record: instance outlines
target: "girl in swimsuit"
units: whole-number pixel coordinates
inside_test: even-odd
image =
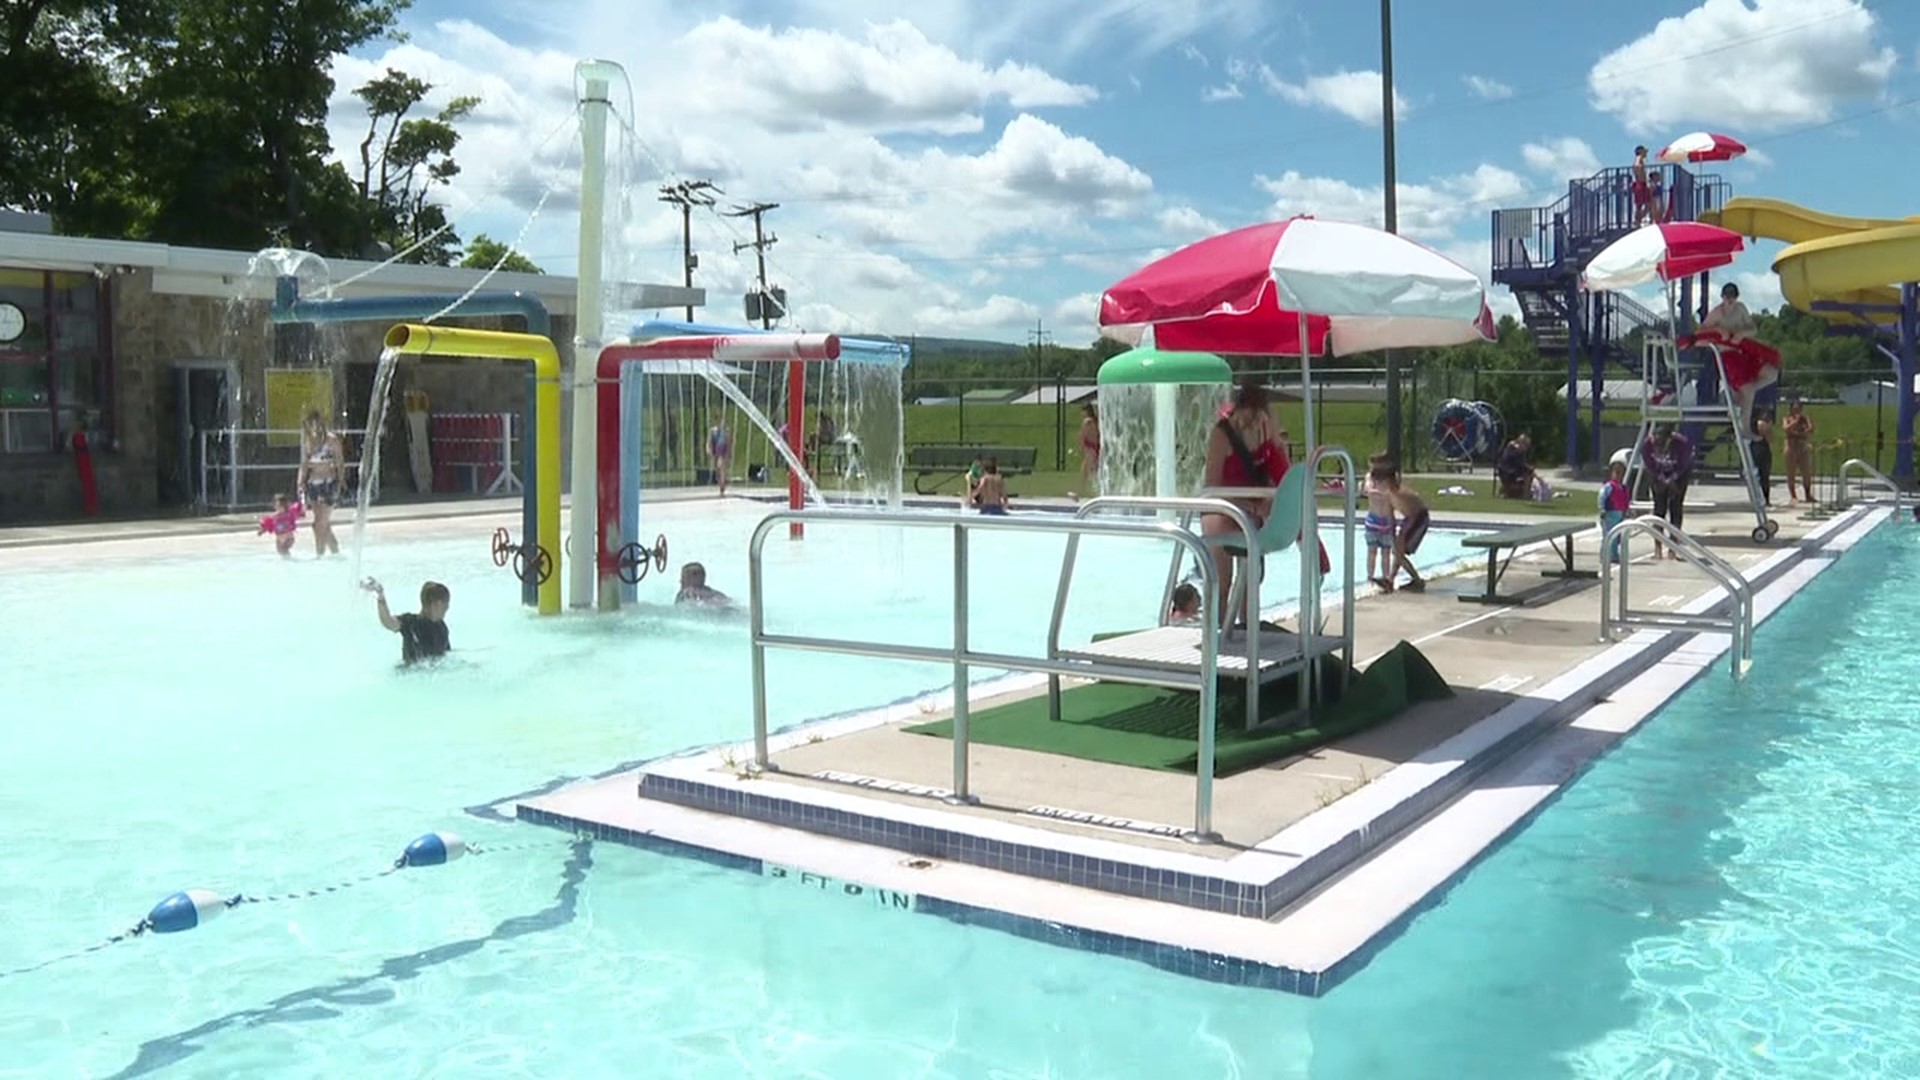
[[[1812,418],[1805,413],[1802,402],[1797,399],[1790,402],[1788,413],[1783,423],[1786,449],[1786,475],[1790,502],[1813,501],[1811,440],[1814,430]],[[1801,481],[1796,495],[1796,477]]]
[[[726,495],[731,449],[731,434],[723,422],[717,422],[711,427],[708,438],[708,452],[712,470],[717,480],[720,496]]]
[[[301,493],[313,516],[312,529],[316,547],[316,557],[339,552],[338,540],[331,526],[331,514],[341,492],[345,458],[343,444],[338,434],[331,432],[318,408],[310,408],[304,418],[301,440],[301,460],[296,479],[296,490]]]

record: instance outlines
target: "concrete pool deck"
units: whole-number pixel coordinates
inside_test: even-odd
[[[1308,994],[1322,993],[1365,961],[1369,949],[1610,744],[1704,672],[1725,679],[1726,634],[1688,631],[1635,631],[1610,644],[1599,640],[1597,587],[1578,588],[1532,607],[1483,607],[1458,603],[1457,594],[1477,590],[1483,565],[1415,594],[1364,597],[1356,607],[1356,655],[1373,657],[1403,639],[1416,643],[1457,692],[1453,699],[1419,706],[1382,726],[1305,754],[1215,781],[1212,823],[1222,842],[1199,845],[1178,836],[1193,825],[1194,777],[975,743],[968,757],[975,805],[950,805],[952,742],[901,730],[945,713],[938,698],[801,726],[771,739],[773,772],[750,771],[750,743],[687,754],[517,802],[521,820],[701,857],[812,887],[1049,940],[1137,957],[1183,974]],[[1770,612],[1885,513],[1865,506],[1821,520],[1782,510],[1780,536],[1768,546],[1751,543],[1752,514],[1704,508],[1689,511],[1690,531],[1731,561],[1758,593],[1755,620]],[[1699,615],[1722,605],[1720,590],[1687,564],[1637,562],[1631,575],[1635,605]],[[1044,677],[1015,676],[971,691],[972,704],[1043,692]],[[1551,551],[1517,556],[1509,575],[1548,568]],[[1576,546],[1579,566],[1595,568],[1598,536],[1590,529]]]

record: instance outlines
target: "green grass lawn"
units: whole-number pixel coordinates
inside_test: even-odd
[[[1080,461],[1077,406],[1068,408],[1062,417],[1049,405],[968,404],[963,408],[957,405],[909,405],[904,415],[905,445],[968,443],[1034,448],[1038,469],[1075,475],[1074,485],[1046,494],[1060,494],[1075,488]],[[1816,471],[1831,475],[1848,457],[1860,457],[1885,471],[1892,466],[1893,409],[1887,408],[1881,421],[1880,440],[1876,441],[1877,410],[1871,406],[1813,405],[1806,410],[1815,422]],[[1380,405],[1342,402],[1321,405],[1317,417],[1319,442],[1345,447],[1360,460],[1385,444],[1384,411]],[[1280,422],[1296,444],[1305,436],[1303,408],[1295,402],[1274,406]],[[1636,409],[1609,409],[1602,415],[1606,422],[1630,425],[1639,421]],[[1732,467],[1732,449],[1715,446],[1705,456],[1706,463],[1722,468]],[[1415,465],[1424,469],[1433,466],[1431,447],[1421,445],[1415,454]],[[1781,437],[1776,429],[1776,464],[1784,454]],[[1065,462],[1060,462],[1060,441],[1065,443]],[[1547,436],[1559,443],[1559,428]],[[1064,425],[1064,440],[1058,434],[1057,422]]]
[[[963,443],[1032,448],[1036,455],[1036,474],[1015,479],[1011,487],[1018,496],[1055,497],[1085,493],[1077,435],[1080,413],[1076,406],[1059,412],[1051,405],[968,404],[964,405],[908,405],[904,413],[905,446]],[[1892,409],[1879,418],[1873,406],[1813,405],[1807,411],[1815,421],[1815,472],[1831,476],[1849,457],[1859,457],[1886,471],[1892,464]],[[1345,447],[1359,460],[1384,445],[1383,409],[1375,404],[1327,402],[1318,409],[1320,442]],[[1492,496],[1490,479],[1482,476],[1439,482],[1420,480],[1429,490],[1455,483],[1475,491],[1470,497],[1428,496],[1436,511],[1468,510],[1514,514],[1586,515],[1592,512],[1590,500],[1577,496],[1548,503],[1520,503]],[[1279,420],[1297,446],[1304,434],[1303,409],[1295,402],[1275,406]],[[670,486],[693,481],[691,469],[663,470],[649,465],[650,481]],[[1720,470],[1733,466],[1730,447],[1712,447],[1704,456],[1705,463]],[[1611,409],[1604,414],[1605,421],[1631,426],[1639,418],[1636,409]],[[772,456],[744,436],[739,460],[758,460]],[[1435,465],[1430,447],[1421,445],[1413,455],[1415,468],[1430,469]],[[1776,478],[1784,462],[1783,446],[1776,432]],[[948,482],[941,493],[957,492],[957,482]],[[774,481],[781,482],[783,469],[774,469]]]

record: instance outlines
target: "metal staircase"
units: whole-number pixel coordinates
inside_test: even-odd
[[[1610,363],[1618,365],[1622,374],[1641,375],[1641,343],[1652,333],[1667,333],[1667,317],[1617,293],[1588,294],[1579,287],[1581,273],[1594,255],[1639,225],[1632,195],[1632,167],[1614,167],[1568,182],[1566,194],[1549,206],[1495,210],[1492,215],[1492,281],[1511,289],[1521,309],[1523,320],[1543,355],[1566,354],[1570,381],[1601,380]],[[1660,173],[1667,208],[1666,221],[1689,221],[1725,205],[1731,189],[1720,177],[1695,174],[1677,165],[1649,166],[1649,173]],[[1568,454],[1572,460],[1574,431],[1570,423]]]

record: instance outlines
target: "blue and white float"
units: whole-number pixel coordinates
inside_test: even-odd
[[[458,859],[469,851],[467,844],[454,833],[434,832],[423,835],[406,846],[399,864],[410,868],[443,865]]]
[[[228,899],[210,890],[200,889],[189,889],[168,896],[157,904],[148,915],[146,924],[154,932],[164,934],[190,930],[210,921],[227,910],[230,905]]]

